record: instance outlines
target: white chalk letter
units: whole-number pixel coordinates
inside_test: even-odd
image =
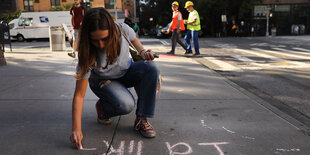
[[[141,141],[139,141],[138,144],[137,155],[141,155],[142,153],[142,146],[143,142]]]
[[[116,150],[112,147],[114,146],[111,146],[110,151],[106,154],[104,153],[103,155],[110,155],[112,153],[117,153],[119,155],[124,155],[124,149],[125,141],[121,141],[121,142],[118,149]],[[103,142],[106,144],[107,148],[109,147],[109,143],[108,142],[104,140]]]
[[[166,142],[167,147],[169,151],[169,154],[172,155],[184,155],[192,153],[192,149],[189,144],[182,142],[176,144],[172,146],[171,146],[169,142]],[[177,146],[180,146],[178,145],[182,145],[186,147],[187,147],[187,151],[183,152],[174,152],[173,149],[174,148]]]
[[[216,142],[212,143],[198,143],[198,145],[212,145],[216,148],[220,155],[224,155],[223,151],[221,149],[218,145],[229,144],[228,142]]]
[[[128,150],[129,148],[129,152],[127,153],[131,154],[133,152],[134,146],[134,140],[131,140],[130,143]]]

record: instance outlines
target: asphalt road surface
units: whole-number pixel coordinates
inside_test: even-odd
[[[164,83],[156,112],[156,117],[152,119],[152,124],[156,129],[158,136],[154,139],[149,140],[141,137],[132,128],[134,112],[121,118],[111,149],[108,154],[167,155],[178,154],[213,155],[235,154],[242,155],[281,154],[308,155],[310,151],[309,144],[308,128],[301,126],[308,123],[309,103],[307,99],[309,92],[308,58],[309,42],[294,39],[254,37],[256,38],[200,38],[201,52],[201,57],[185,56],[183,50],[178,46],[175,56],[169,56],[162,53],[170,51],[170,39],[141,38],[141,42],[147,47],[163,54],[155,61],[159,66],[164,77]],[[0,68],[0,124],[0,152],[4,154],[104,154],[111,143],[113,132],[118,121],[118,117],[114,118],[112,126],[104,126],[96,124],[96,117],[94,105],[98,98],[88,90],[85,99],[83,118],[84,147],[90,150],[78,151],[69,143],[69,136],[71,129],[71,104],[74,86],[73,74],[76,60],[69,57],[63,52],[44,52],[49,50],[49,43],[43,41],[35,42],[13,43],[15,52],[5,54],[9,65]],[[293,116],[297,121],[293,120],[285,114]]]

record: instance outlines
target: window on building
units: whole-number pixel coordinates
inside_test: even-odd
[[[60,6],[60,0],[51,0],[51,7]]]
[[[62,2],[66,2],[68,0],[62,0]]]
[[[105,8],[108,9],[114,9],[114,4],[116,4],[116,0],[105,0]]]
[[[24,3],[24,10],[29,11],[34,11],[33,4],[33,0],[25,0],[23,1]]]
[[[33,2],[38,3],[40,2],[40,0],[36,0]]]

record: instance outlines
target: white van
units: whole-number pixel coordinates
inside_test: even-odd
[[[49,27],[52,26],[62,26],[62,23],[63,24],[67,25],[70,31],[72,30],[71,23],[71,16],[69,11],[53,11],[49,12],[29,12],[21,13],[20,17],[17,19],[12,20],[9,24],[10,28],[10,34],[13,39],[17,39],[17,41],[23,41],[26,39],[34,39],[45,38],[49,38]]]

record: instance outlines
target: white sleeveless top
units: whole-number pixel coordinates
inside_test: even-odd
[[[93,69],[86,74],[83,78],[84,79],[90,78],[109,79],[114,79],[119,78],[126,74],[128,68],[130,67],[132,60],[131,56],[129,56],[130,52],[129,51],[129,44],[127,40],[125,39],[123,35],[121,35],[120,40],[120,54],[115,63],[107,66],[107,68],[103,69],[102,67],[106,66],[106,52],[98,50],[97,66],[101,66],[98,70],[94,69]],[[130,41],[133,41],[136,37],[134,30],[126,24],[124,23],[118,23],[118,24]],[[77,64],[76,70],[77,72],[81,72]]]

